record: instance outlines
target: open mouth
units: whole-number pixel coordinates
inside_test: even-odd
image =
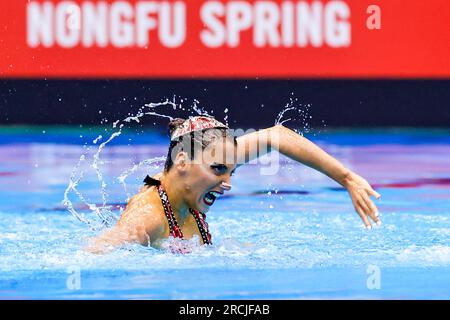
[[[215,191],[211,191],[207,193],[206,193],[203,199],[203,200],[206,205],[211,206],[215,201],[218,198],[222,195],[222,193]]]

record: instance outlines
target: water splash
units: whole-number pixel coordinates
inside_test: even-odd
[[[133,174],[139,169],[143,166],[144,166],[156,169],[161,168],[161,164],[165,163],[166,157],[162,156],[163,157],[158,157],[141,161],[137,164],[121,173],[117,178],[117,179],[122,185],[126,194],[127,194],[127,200],[129,200],[131,196],[132,195],[128,193],[128,190],[127,185],[125,181],[127,177]]]
[[[199,106],[199,100],[193,100],[192,105],[187,108],[183,106],[184,98],[178,104],[175,96],[171,101],[167,99],[163,101],[154,103],[148,103],[139,108],[135,115],[128,115],[126,118],[117,120],[112,123],[112,127],[113,131],[107,139],[99,145],[92,157],[92,162],[89,168],[94,170],[99,184],[100,184],[101,204],[99,205],[89,202],[83,194],[77,188],[80,182],[85,177],[85,170],[81,170],[81,165],[87,162],[88,155],[91,150],[91,146],[87,148],[85,153],[82,154],[77,164],[72,171],[69,183],[64,193],[63,204],[74,217],[83,223],[87,224],[90,228],[96,230],[100,228],[112,226],[118,219],[111,209],[112,207],[107,205],[108,201],[108,197],[107,184],[102,174],[101,165],[104,164],[101,158],[102,154],[109,143],[121,135],[123,129],[133,123],[140,123],[146,117],[151,116],[159,118],[166,118],[170,120],[174,119],[171,115],[167,114],[170,110],[175,111],[179,110],[186,111],[189,116],[198,115],[210,115],[204,108]],[[116,179],[122,186],[127,196],[128,201],[130,197],[126,182],[127,177],[134,173],[139,169],[143,167],[150,168],[161,168],[161,163],[165,162],[165,157],[155,157],[157,158],[143,160],[137,164],[121,173]],[[97,217],[95,221],[88,219],[85,214],[76,210],[70,198],[70,193],[74,193],[78,200],[85,206]],[[95,145],[102,140],[104,136],[100,135],[91,142]],[[159,107],[170,108],[164,112],[156,111]],[[107,123],[108,119],[104,119],[101,123]]]
[[[202,116],[200,115],[210,116],[210,114],[203,108],[199,106],[199,102],[198,100],[194,100],[192,108],[193,111],[197,113],[197,115]]]
[[[74,217],[80,221],[88,225],[92,229],[96,229],[92,224],[90,220],[86,219],[85,215],[78,212],[74,207],[72,203],[69,199],[69,193],[73,191],[84,204],[90,207],[90,205],[85,199],[81,192],[77,191],[77,186],[84,175],[84,171],[79,171],[80,166],[86,159],[86,155],[87,151],[81,155],[77,164],[73,169],[69,180],[69,184],[64,193],[64,197],[63,204]],[[78,172],[80,172],[78,177],[77,174]]]
[[[100,187],[101,205],[89,202],[83,194],[79,191],[77,187],[85,175],[85,171],[79,167],[84,163],[88,163],[87,157],[92,147],[87,148],[85,153],[80,158],[72,173],[67,187],[64,193],[63,204],[74,217],[80,221],[86,224],[92,229],[96,229],[111,226],[117,222],[118,218],[112,210],[112,206],[108,206],[108,186],[102,173],[101,166],[104,164],[101,156],[108,144],[120,136],[124,128],[128,127],[133,123],[140,123],[145,117],[149,117],[165,118],[171,120],[175,119],[169,113],[181,110],[187,112],[189,116],[198,115],[202,115],[211,116],[201,105],[199,101],[194,99],[192,103],[189,107],[183,106],[187,99],[180,99],[179,104],[175,97],[171,100],[167,99],[163,101],[154,103],[148,103],[139,108],[135,115],[129,113],[126,118],[117,120],[112,123],[112,132],[106,140],[101,134],[91,142],[95,145],[101,141],[92,157],[92,161],[89,166],[89,169],[93,169]],[[311,118],[308,113],[310,105],[305,105],[298,103],[298,99],[290,98],[289,102],[285,105],[279,113],[274,124],[284,124],[288,122],[295,123],[296,126],[300,120],[300,127],[304,130],[309,129],[308,119]],[[128,201],[131,196],[128,190],[126,181],[128,177],[143,167],[150,169],[160,169],[165,160],[165,157],[155,157],[155,158],[143,160],[121,173],[116,179],[122,186]],[[78,212],[68,196],[72,193],[93,213],[96,221],[89,220],[84,213]],[[228,107],[224,111],[225,116],[224,120],[228,125]],[[107,119],[101,122],[108,123]],[[159,111],[161,107],[166,109]]]
[[[312,117],[310,114],[310,104],[305,104],[299,103],[298,98],[290,98],[289,102],[286,104],[278,114],[275,121],[275,125],[283,125],[288,122],[290,122],[291,126],[295,128],[292,129],[297,133],[301,135],[310,131],[311,130],[310,123]]]
[[[228,108],[225,108],[224,111],[225,114],[224,119],[225,125],[229,126],[228,121]]]
[[[101,156],[108,144],[112,141],[120,136],[125,125],[127,125],[133,122],[140,123],[141,118],[145,116],[154,116],[172,119],[172,117],[155,111],[155,108],[163,106],[170,106],[175,110],[180,107],[174,101],[165,100],[164,102],[146,104],[137,111],[136,115],[131,115],[121,120],[114,121],[112,125],[113,130],[108,139],[101,143],[92,157],[92,162],[89,167],[94,170],[99,184],[102,201],[101,205],[97,205],[89,202],[77,187],[85,174],[85,170],[81,170],[81,165],[87,162],[87,157],[92,147],[85,148],[87,149],[80,157],[79,161],[72,171],[69,183],[64,193],[64,198],[62,203],[75,218],[89,226],[90,228],[95,230],[99,228],[98,224],[102,227],[109,227],[117,221],[117,218],[110,208],[112,207],[107,205],[108,200],[107,183],[106,183],[101,170],[102,161]],[[76,210],[69,196],[73,192],[77,198],[97,217],[96,221],[89,220],[86,215]],[[134,172],[143,165],[150,165],[155,162],[162,160],[159,158],[143,161],[129,170],[121,174],[118,178],[127,193],[125,180],[128,175]],[[93,144],[97,144],[104,137],[100,135],[93,140]]]

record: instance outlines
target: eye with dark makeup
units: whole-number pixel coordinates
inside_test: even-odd
[[[222,164],[217,164],[215,163],[210,166],[213,170],[216,173],[220,175],[224,174],[228,169],[228,167],[226,165]]]
[[[221,164],[215,163],[210,166],[216,174],[221,175],[226,173],[228,169],[228,168],[225,164]],[[233,170],[230,175],[231,176],[233,175],[235,170]]]

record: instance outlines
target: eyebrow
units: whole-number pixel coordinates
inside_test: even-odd
[[[228,168],[225,164],[219,163],[214,162],[214,163],[211,164],[211,166],[220,167],[218,166],[222,167],[225,167],[227,170]]]

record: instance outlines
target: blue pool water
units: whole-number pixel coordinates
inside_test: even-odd
[[[89,158],[97,150],[87,148],[102,129],[55,127],[3,127],[0,133],[0,299],[7,299],[148,299],[348,299],[450,299],[450,130],[368,130],[326,130],[308,137],[369,181],[383,197],[377,204],[384,224],[369,231],[364,229],[345,191],[330,179],[308,168],[281,157],[281,164],[275,175],[261,175],[262,169],[268,169],[270,165],[258,163],[238,168],[230,195],[218,200],[207,215],[214,242],[212,248],[199,248],[189,255],[179,255],[135,245],[104,255],[92,255],[81,250],[86,240],[98,233],[73,217],[62,203],[69,180],[82,154]],[[107,202],[117,217],[127,198],[139,188],[144,174],[157,172],[156,166],[143,167],[127,176],[126,190],[116,178],[143,160],[165,155],[167,138],[155,132],[142,132],[138,134],[125,133],[106,147],[101,155],[100,167],[105,187]],[[77,170],[85,172],[77,189],[88,203],[100,204],[104,201],[98,177],[87,160]],[[68,194],[76,211],[84,214],[87,219],[95,222],[95,217],[74,192]]]

